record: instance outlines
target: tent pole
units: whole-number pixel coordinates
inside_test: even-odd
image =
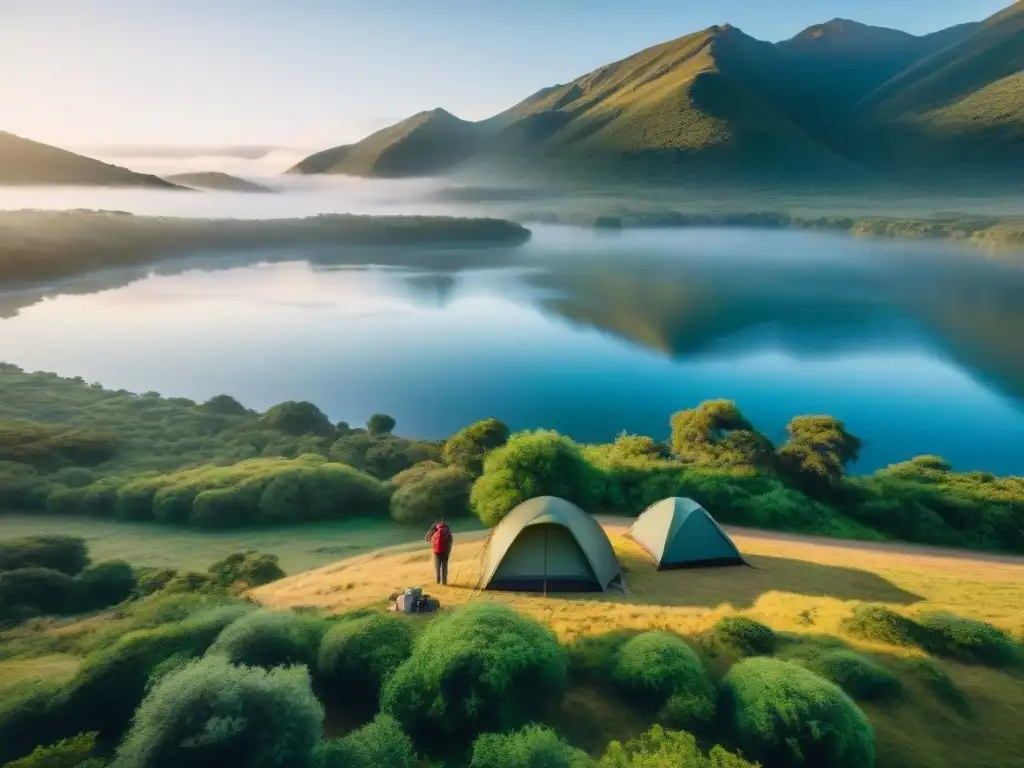
[[[545,598],[547,595],[547,563],[548,565],[547,556],[547,543],[548,531],[545,526],[544,533],[544,563],[543,586],[543,594]]]

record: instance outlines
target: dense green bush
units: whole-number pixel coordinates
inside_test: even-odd
[[[85,569],[75,579],[71,603],[74,611],[83,612],[98,610],[117,604],[129,598],[136,589],[137,583],[135,574],[131,566],[123,561],[116,560],[98,563]]]
[[[230,395],[225,394],[221,394],[213,397],[202,404],[203,409],[216,414],[232,416],[247,416],[249,412],[240,402]]]
[[[445,518],[457,518],[467,514],[473,478],[468,472],[458,467],[447,467],[424,474],[419,480],[402,484],[391,498],[391,517],[397,522],[404,524],[419,524]]]
[[[601,768],[756,768],[756,766],[716,745],[706,755],[699,747],[694,736],[687,732],[667,730],[656,724],[642,735],[623,744],[617,741],[611,741],[599,764]]]
[[[377,436],[390,435],[393,431],[396,425],[396,420],[389,415],[381,413],[375,413],[368,419],[367,426],[367,431],[370,436]]]
[[[248,611],[247,607],[238,605],[204,611],[186,619],[128,633],[112,644],[88,656],[68,685],[66,692],[66,723],[75,731],[97,731],[106,739],[117,739],[127,727],[134,711],[142,699],[151,674],[161,662],[174,655],[196,657],[203,654],[223,629]]]
[[[427,460],[418,463],[396,474],[389,479],[389,484],[396,488],[400,488],[408,484],[418,482],[427,475],[437,470],[445,469],[445,465],[439,462],[431,460]]]
[[[264,428],[271,429],[297,436],[310,434],[317,435],[334,435],[334,428],[330,421],[316,405],[305,401],[287,401],[269,408],[259,419],[259,425]]]
[[[539,725],[529,725],[519,731],[507,734],[485,733],[478,737],[473,746],[468,768],[596,768],[596,763],[584,752],[572,746],[559,737],[553,730]]]
[[[492,418],[477,422],[457,432],[446,441],[443,450],[443,458],[446,463],[460,467],[474,475],[479,475],[483,470],[483,460],[489,452],[503,445],[508,441],[510,434],[508,427],[501,421]]]
[[[0,699],[0,765],[29,754],[39,745],[51,744],[76,732],[72,724],[65,722],[61,686],[53,683],[39,682],[33,685],[7,692]]]
[[[881,605],[861,604],[854,607],[851,615],[842,621],[842,629],[855,637],[904,646],[913,646],[919,644],[921,632],[920,626],[912,620]]]
[[[1007,634],[988,623],[959,617],[944,613],[926,613],[918,617],[921,629],[920,644],[923,649],[935,655],[948,657],[969,663],[976,663],[996,667],[1012,666],[1022,659],[1020,647]]]
[[[623,645],[639,633],[635,630],[625,629],[617,629],[597,635],[579,636],[566,646],[568,657],[570,674],[575,678],[593,683],[604,684],[612,681],[618,661],[618,654]]]
[[[900,698],[903,693],[902,685],[897,677],[887,670],[861,654],[851,651],[838,650],[822,654],[810,660],[807,665],[813,672],[834,683],[855,700],[862,701],[886,701]]]
[[[316,768],[416,768],[419,764],[416,758],[411,741],[392,717],[379,714],[373,721],[339,739],[321,742],[314,753],[314,764]]]
[[[0,421],[0,461],[10,461],[50,471],[54,471],[68,465],[93,466],[109,460],[117,454],[120,444],[116,435],[105,430],[73,428],[29,421]]]
[[[121,768],[179,768],[183,765],[208,766],[246,766],[250,768],[299,768],[312,765],[313,751],[322,736],[323,711],[312,692],[308,672],[298,667],[267,670],[232,666],[222,659],[208,658],[187,664],[159,681],[140,704],[131,728],[117,752],[117,765]]]
[[[212,581],[217,587],[240,589],[247,589],[267,584],[282,578],[286,575],[279,565],[279,559],[277,555],[250,550],[243,553],[234,553],[212,564],[208,570]]]
[[[325,626],[322,620],[289,611],[259,610],[241,617],[224,629],[209,648],[206,654],[223,656],[232,664],[267,668],[298,664],[312,667],[315,663],[317,651]]]
[[[742,467],[768,471],[774,466],[774,448],[769,440],[755,429],[732,400],[709,400],[701,403],[695,408],[677,412],[670,418],[672,451],[680,457],[697,464],[709,467]]]
[[[473,486],[471,500],[476,515],[488,526],[494,526],[514,507],[531,498],[549,495],[564,498],[591,512],[604,493],[604,480],[599,470],[583,457],[578,446],[569,439],[554,432],[537,431],[516,434],[503,446],[491,452],[484,461],[484,473]]]
[[[0,540],[0,571],[8,571],[29,568],[47,568],[59,571],[73,577],[83,570],[89,562],[88,552],[85,540],[81,538],[57,535],[41,535]]]
[[[548,704],[562,695],[566,681],[567,658],[553,633],[529,618],[520,616],[507,607],[483,603],[474,603],[432,621],[417,639],[412,654],[385,683],[382,695],[382,710],[396,717],[417,747],[435,755],[466,749],[479,733],[513,730],[534,719]]]
[[[677,694],[711,697],[711,686],[701,660],[694,650],[677,636],[664,631],[656,630],[642,633],[624,643],[619,650],[617,663],[614,672],[615,682],[624,692],[643,704],[656,707],[663,705],[670,696]]]
[[[49,568],[24,568],[0,573],[0,621],[17,621],[39,614],[60,614],[70,609],[76,580],[66,574]]]
[[[865,716],[840,688],[796,664],[765,658],[745,659],[733,667],[723,681],[724,704],[734,737],[745,753],[767,765],[785,768],[792,766],[829,766],[833,768],[869,768],[875,763],[875,735]]]
[[[841,421],[829,416],[799,416],[792,419],[787,426],[788,441],[777,450],[777,462],[780,473],[798,487],[814,495],[826,495],[840,486],[848,464],[857,460],[862,443],[860,439],[848,432]]]
[[[342,622],[331,628],[323,638],[319,650],[318,681],[327,693],[357,709],[368,708],[371,712],[376,711],[382,685],[387,677],[391,674],[411,655],[414,633],[410,623],[396,616],[377,615]]]
[[[929,689],[944,703],[958,713],[965,716],[971,713],[969,701],[964,693],[944,668],[932,659],[925,658],[923,659],[911,659],[906,662],[918,678]]]
[[[774,653],[777,639],[774,631],[769,627],[748,617],[735,615],[724,617],[715,624],[709,634],[709,640],[712,647],[726,649],[743,656],[767,656]]]
[[[96,733],[83,733],[48,746],[37,746],[30,755],[5,764],[3,768],[101,768],[105,763],[97,758],[91,758],[96,746]]]

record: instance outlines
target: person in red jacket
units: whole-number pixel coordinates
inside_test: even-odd
[[[453,542],[453,536],[451,530],[442,518],[438,523],[434,524],[426,534],[425,539],[431,543],[434,556],[435,574],[437,584],[446,585],[448,573],[448,562]]]

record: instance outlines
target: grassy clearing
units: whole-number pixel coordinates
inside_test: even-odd
[[[138,567],[157,567],[204,571],[213,562],[235,552],[253,549],[279,555],[281,566],[287,573],[298,573],[378,548],[419,541],[425,532],[416,527],[403,527],[388,520],[361,519],[339,522],[306,524],[269,529],[245,529],[226,532],[213,532],[151,524],[69,517],[47,517],[5,514],[0,525],[3,538],[52,533],[86,538],[92,560],[123,559]],[[459,520],[451,524],[456,532],[480,528],[473,520]]]

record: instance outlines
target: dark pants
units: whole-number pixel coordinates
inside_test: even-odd
[[[448,576],[448,566],[449,554],[440,554],[434,553],[434,560],[436,583],[446,585]]]

